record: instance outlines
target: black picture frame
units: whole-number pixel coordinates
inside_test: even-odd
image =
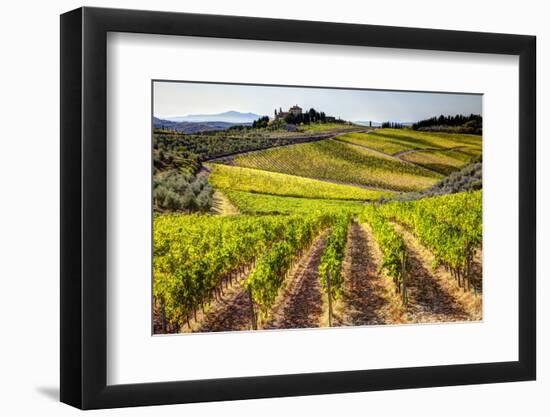
[[[61,310],[61,401],[82,409],[106,408],[336,393],[534,380],[536,376],[536,39],[532,36],[288,20],[83,7],[61,15]],[[107,180],[106,41],[108,32],[120,32],[363,46],[515,55],[519,56],[519,312],[519,361],[506,362],[264,376],[107,386]]]

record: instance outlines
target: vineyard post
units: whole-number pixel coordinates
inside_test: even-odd
[[[162,329],[163,333],[167,333],[167,323],[165,305],[164,299],[162,296],[160,299],[160,307],[161,313],[160,311],[162,325]]]
[[[331,274],[329,269],[327,272],[327,284],[328,304],[328,313],[329,327],[332,327],[332,310],[331,289]]]
[[[469,292],[470,290],[470,268],[469,270],[470,262],[470,255],[468,255],[468,256],[466,259],[466,268],[464,268],[464,281],[465,281],[464,285]]]
[[[407,291],[406,278],[406,253],[407,252],[403,251],[402,256],[402,263],[401,267],[402,267],[401,271],[402,275],[402,300],[404,305],[406,305],[408,301]]]
[[[469,292],[473,284],[471,280],[471,256],[472,258],[471,251],[468,255],[466,262],[467,262],[466,267],[466,277],[468,285]]]
[[[475,250],[474,250],[469,261],[469,271],[470,275],[472,273],[471,271],[472,267],[473,257],[475,253]],[[477,295],[477,288],[474,282],[472,282],[472,286],[474,290],[474,295],[478,296]]]
[[[250,318],[253,330],[257,330],[257,322],[256,315],[254,310],[254,306],[251,287],[249,285],[248,289],[248,293],[250,308]]]

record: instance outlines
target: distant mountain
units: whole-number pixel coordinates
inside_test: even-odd
[[[251,123],[256,120],[263,116],[250,112],[246,113],[242,113],[237,111],[226,111],[226,112],[214,114],[195,114],[184,116],[170,117],[166,117],[165,120],[177,122],[216,122],[239,123]]]
[[[237,125],[249,126],[252,123],[233,123],[221,121],[190,122],[188,121],[175,121],[157,118],[158,117],[153,117],[153,122],[154,128],[163,129],[175,130],[186,134],[190,134],[202,132],[224,130]]]

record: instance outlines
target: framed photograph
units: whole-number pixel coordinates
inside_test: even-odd
[[[288,20],[94,8],[85,7],[61,15],[61,402],[87,409],[533,380],[536,376],[535,37],[527,36]]]

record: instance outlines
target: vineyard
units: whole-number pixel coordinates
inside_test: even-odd
[[[234,163],[239,166],[323,180],[334,181],[342,183],[375,187],[397,191],[414,191],[424,189],[436,183],[443,176],[413,164],[409,164],[395,158],[377,153],[367,149],[354,146],[335,140],[326,140],[317,142],[281,147],[239,156],[234,159]]]
[[[155,217],[154,252],[154,285],[155,307],[159,327],[163,332],[178,331],[197,318],[197,311],[207,312],[210,304],[223,299],[225,287],[241,284],[249,299],[250,329],[256,329],[268,320],[272,307],[291,277],[292,271],[316,238],[325,230],[329,230],[325,249],[320,257],[318,275],[331,316],[331,303],[342,296],[345,277],[341,271],[350,225],[353,219],[369,228],[382,254],[380,270],[391,281],[403,305],[408,305],[408,286],[407,251],[403,238],[392,223],[404,224],[434,256],[438,264],[447,269],[463,291],[473,291],[475,295],[481,290],[473,273],[474,256],[481,248],[481,191],[424,199],[414,202],[393,202],[376,207],[373,203],[364,207],[354,206],[355,210],[335,209],[330,212],[306,210],[301,214],[250,216],[159,215]]]
[[[396,292],[402,294],[403,303],[406,304],[407,300],[406,289],[406,251],[403,239],[393,228],[379,210],[373,206],[369,206],[362,213],[360,219],[369,225],[378,244],[383,255],[381,266],[385,272],[393,281]]]
[[[381,129],[374,132],[376,137],[383,141],[400,144],[408,149],[425,149],[429,148],[440,149],[446,149],[467,146],[476,150],[481,153],[482,140],[480,135],[459,134],[449,133],[422,132],[406,129]]]
[[[404,192],[427,190],[450,174],[477,160],[481,153],[481,136],[453,133],[423,132],[406,129],[378,129],[363,133],[355,126],[353,132],[336,132],[334,137],[303,143],[268,142],[267,136],[257,136],[248,142],[245,134],[238,140],[229,139],[235,132],[188,135],[168,133],[158,136],[159,147],[154,150],[158,180],[171,175],[172,182],[163,181],[153,227],[153,326],[155,334],[359,325],[465,321],[482,319],[482,191],[457,192],[433,197],[420,196],[407,202],[394,199]],[[179,209],[169,209],[168,193],[191,193],[196,202]],[[232,210],[188,209],[198,205],[204,193],[209,193]],[[311,125],[301,128],[302,132],[328,131],[339,126]],[[204,162],[229,150],[237,154],[222,160]]]
[[[443,175],[448,175],[479,159],[481,154],[481,142],[478,136],[461,134],[422,133],[410,130],[404,132],[397,129],[385,129],[370,133],[349,133],[338,136],[338,140],[368,149],[375,150],[384,154],[390,155]]]
[[[424,199],[414,202],[392,203],[382,206],[381,210],[388,218],[401,223],[410,228],[422,243],[433,252],[437,263],[443,265],[450,270],[460,286],[469,289],[474,288],[472,280],[472,269],[473,259],[476,253],[481,250],[482,238],[482,191],[470,192]]]
[[[298,176],[247,168],[226,165],[212,164],[213,171],[210,177],[210,183],[217,188],[255,193],[316,199],[349,200],[357,200],[361,201],[372,200],[377,200],[382,197],[389,197],[396,193],[356,187],[342,184],[336,184]]]
[[[183,324],[197,319],[197,311],[223,296],[225,287],[242,278],[243,274],[248,274],[244,286],[249,293],[251,304],[251,322],[254,329],[257,325],[257,312],[265,318],[295,261],[302,256],[303,252],[320,232],[333,224],[341,225],[341,218],[336,216],[317,214],[295,216],[229,217],[161,215],[155,218],[154,251],[154,286],[155,308],[161,318],[163,330],[178,328]]]
[[[233,204],[244,214],[284,214],[307,213],[317,212],[332,213],[338,213],[344,210],[355,212],[359,212],[363,206],[363,202],[325,199],[315,199],[277,196],[228,190],[224,190],[225,195],[227,195]]]

